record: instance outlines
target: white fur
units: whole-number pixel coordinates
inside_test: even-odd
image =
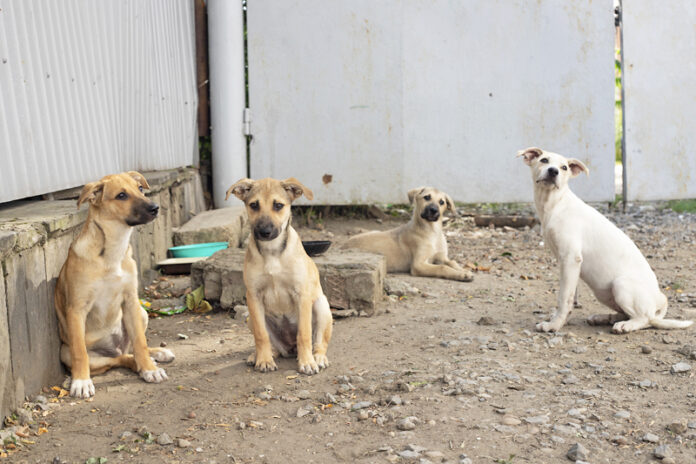
[[[159,362],[166,363],[171,362],[175,359],[175,355],[171,350],[164,348],[160,348],[159,350],[152,352],[151,350],[152,357],[154,361]]]
[[[158,369],[152,370],[140,371],[140,375],[146,382],[153,383],[159,383],[168,379],[165,370],[161,368],[156,368]]]
[[[95,388],[92,380],[88,378],[89,379],[72,379],[70,387],[70,395],[74,397],[83,398],[87,398],[91,397],[95,395]]]
[[[568,180],[588,169],[580,162],[557,154],[536,149],[527,149],[519,153],[531,168],[534,185],[535,204],[541,223],[544,239],[558,260],[561,270],[561,281],[559,294],[558,309],[549,321],[538,324],[537,330],[545,332],[558,331],[565,323],[572,308],[579,277],[592,289],[598,300],[617,312],[617,314],[593,316],[587,322],[591,324],[613,324],[614,333],[624,333],[648,327],[665,328],[687,328],[693,321],[664,320],[668,300],[661,291],[656,277],[649,264],[635,244],[610,221],[575,195],[568,187]],[[549,175],[550,168],[557,168],[558,174],[555,178]]]

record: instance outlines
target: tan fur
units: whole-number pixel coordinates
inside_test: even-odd
[[[408,197],[413,206],[413,216],[407,224],[387,231],[373,231],[360,234],[350,238],[345,246],[349,248],[356,248],[384,255],[387,261],[387,272],[409,272],[415,276],[444,278],[468,282],[473,280],[473,274],[463,268],[456,262],[448,258],[447,242],[442,229],[442,218],[446,210],[454,211],[454,203],[447,194],[431,187],[422,187],[408,191]],[[436,221],[429,221],[421,216],[426,208],[433,204],[438,207],[439,215]]]
[[[252,232],[246,254],[244,268],[244,280],[247,290],[246,295],[249,312],[249,327],[255,338],[255,351],[247,361],[260,371],[265,372],[277,369],[273,356],[274,351],[284,356],[290,355],[296,344],[299,371],[308,374],[315,374],[330,364],[326,355],[332,331],[332,319],[330,309],[321,287],[318,271],[314,262],[305,252],[298,234],[291,225],[291,202],[303,194],[309,199],[313,198],[312,192],[293,177],[284,181],[267,178],[260,180],[243,179],[231,186],[227,193],[227,197],[233,194],[243,201],[246,205]],[[259,235],[264,231],[273,230],[269,238]]]
[[[161,361],[171,361],[174,357],[170,350],[148,349],[145,336],[148,318],[138,301],[138,273],[129,243],[132,227],[126,221],[138,223],[150,222],[156,215],[155,206],[141,191],[149,186],[142,174],[132,171],[120,174],[107,176],[98,181],[85,185],[78,201],[78,209],[82,203],[90,203],[88,217],[78,237],[73,241],[57,281],[54,295],[61,340],[61,359],[72,371],[71,395],[81,397],[88,397],[94,395],[94,387],[89,375],[104,372],[113,367],[126,367],[140,373],[146,381],[160,381],[166,379],[165,371],[157,368],[151,356]]]

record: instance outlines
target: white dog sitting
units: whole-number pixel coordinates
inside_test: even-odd
[[[561,279],[558,308],[549,321],[537,324],[537,330],[545,332],[557,331],[565,324],[573,304],[573,300],[579,277],[592,289],[598,300],[617,312],[613,314],[595,315],[587,319],[590,325],[613,324],[613,333],[625,333],[648,327],[664,329],[687,328],[694,322],[664,319],[668,304],[667,298],[660,290],[657,279],[648,262],[632,240],[601,214],[578,198],[568,187],[568,179],[588,170],[582,162],[536,148],[529,148],[518,153],[531,168],[534,185],[535,206],[541,223],[544,239],[559,262],[561,269]]]

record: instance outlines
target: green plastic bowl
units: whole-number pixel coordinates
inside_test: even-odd
[[[203,257],[208,257],[218,251],[228,248],[228,242],[209,242],[205,243],[179,246],[168,248],[174,258]]]

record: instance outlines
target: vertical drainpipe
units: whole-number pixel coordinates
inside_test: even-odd
[[[623,22],[623,11],[622,0],[619,0],[618,5],[617,25],[620,27],[620,38],[619,36],[620,46],[621,76],[621,86],[622,134],[621,147],[622,169],[622,202],[623,212],[626,213],[628,188],[627,181],[627,167],[626,144],[626,119],[625,110],[626,106],[625,101],[625,71],[624,50],[623,31],[624,27]]]
[[[244,47],[243,13],[241,0],[208,0],[207,8],[208,12],[209,62],[213,192],[213,201],[216,208],[232,206],[234,202],[225,202],[225,193],[229,186],[241,178],[246,177],[247,170],[246,151],[246,139],[243,133],[243,116],[245,105]]]

